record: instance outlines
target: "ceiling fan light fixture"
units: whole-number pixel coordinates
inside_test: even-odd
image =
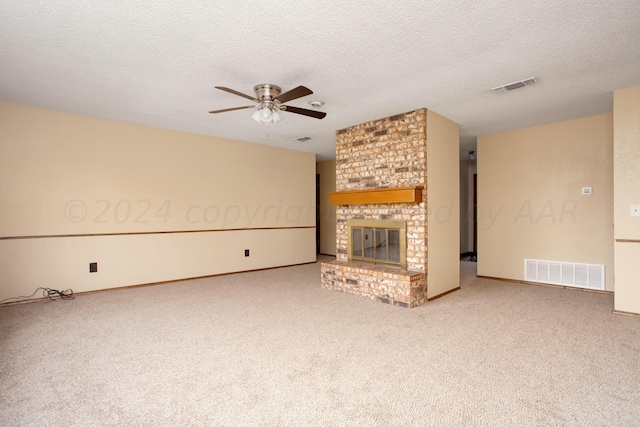
[[[272,114],[271,110],[268,106],[264,105],[261,109],[261,121],[265,123],[273,121],[272,120]]]
[[[255,109],[251,116],[252,119],[258,123],[262,123],[261,116],[261,105],[258,105],[257,109],[256,107]]]
[[[251,118],[255,121],[260,124],[274,124],[284,120],[278,109],[273,103],[267,102],[262,102],[256,106],[256,110],[252,113]]]
[[[273,109],[271,117],[272,117],[272,121],[274,124],[279,122],[283,120],[283,118],[278,109]]]

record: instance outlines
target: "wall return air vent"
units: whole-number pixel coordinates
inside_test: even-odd
[[[492,88],[491,90],[494,91],[499,91],[504,90],[509,91],[531,85],[536,84],[535,77],[531,77],[533,78],[530,78],[514,82],[504,85]]]
[[[605,286],[604,265],[589,264],[552,261],[529,259],[524,259],[525,281],[583,288],[594,290],[604,290]]]

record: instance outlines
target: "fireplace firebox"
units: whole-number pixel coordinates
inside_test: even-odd
[[[380,220],[347,220],[348,236],[348,261],[360,261],[387,266],[405,269],[407,265],[406,256],[406,221]]]

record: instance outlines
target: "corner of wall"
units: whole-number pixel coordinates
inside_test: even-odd
[[[615,286],[614,305],[616,311],[640,314],[640,283],[638,279],[640,272],[637,261],[640,257],[640,217],[632,217],[630,213],[632,204],[640,204],[640,183],[638,179],[638,164],[640,164],[640,107],[640,86],[614,92],[614,207],[615,229]]]
[[[428,267],[427,290],[429,299],[460,287],[460,191],[459,128],[458,124],[429,110],[427,114],[426,140],[427,148],[427,201]]]

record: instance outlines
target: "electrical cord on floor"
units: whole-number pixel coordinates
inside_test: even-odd
[[[0,301],[0,305],[4,303],[11,300],[19,300],[22,298],[28,298],[32,297],[40,290],[42,290],[42,295],[52,300],[58,298],[63,300],[74,299],[73,293],[73,289],[62,290],[62,291],[49,288],[38,287],[31,295],[27,296],[20,296],[7,298]]]

